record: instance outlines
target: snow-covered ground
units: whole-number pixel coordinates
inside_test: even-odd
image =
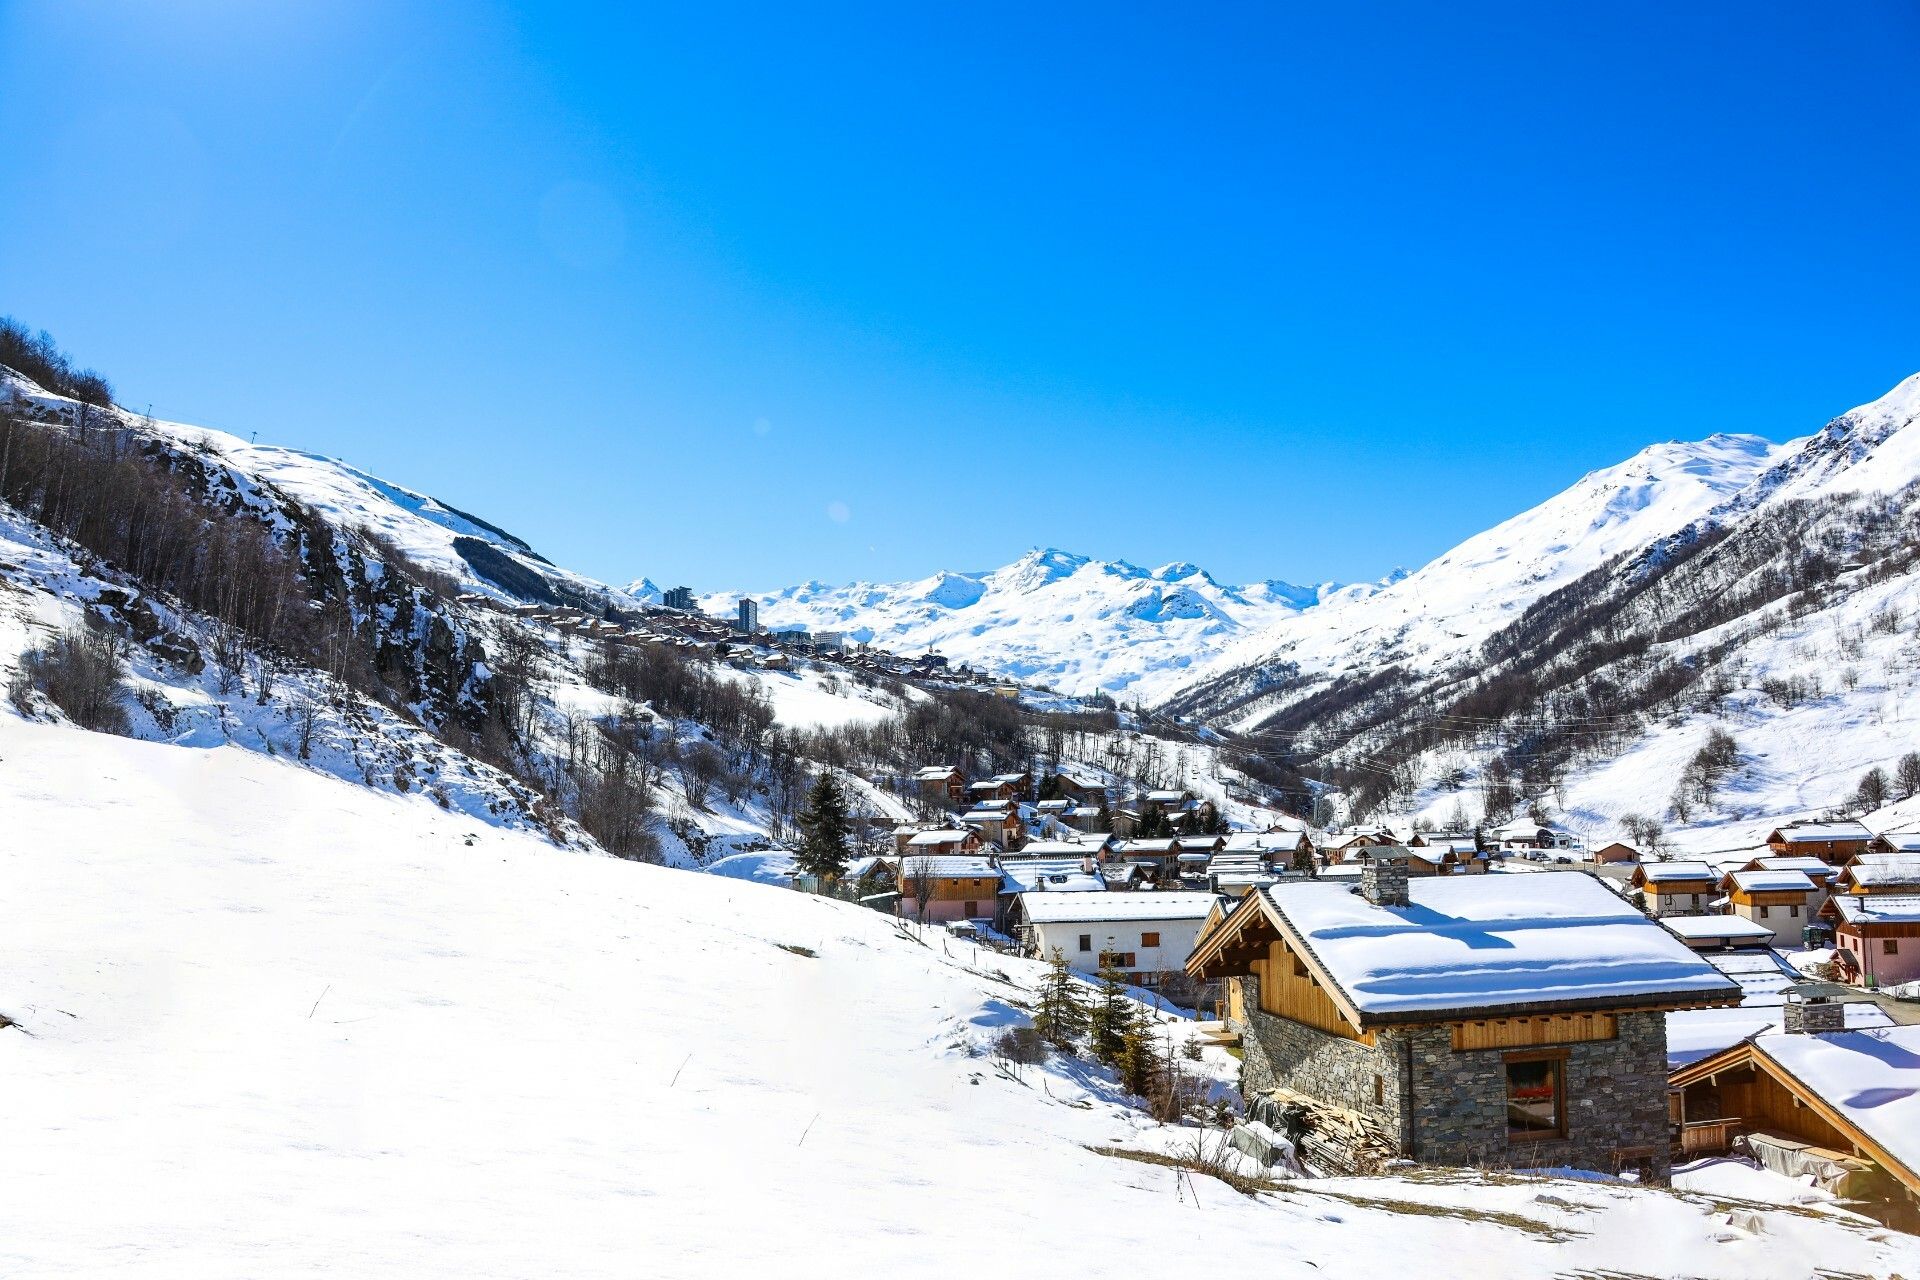
[[[1443,1177],[1307,1182],[1249,1199],[1210,1179],[1089,1149],[1178,1150],[1198,1132],[1154,1128],[1085,1066],[1000,1071],[980,1047],[1019,1014],[1035,966],[907,930],[873,912],[758,885],[587,856],[234,747],[191,749],[26,723],[0,710],[0,778],[7,820],[0,864],[10,918],[0,951],[0,1089],[10,1115],[0,1189],[13,1228],[0,1237],[0,1272],[25,1276],[525,1276],[946,1274],[1017,1254],[1099,1271],[1187,1274],[1210,1264],[1376,1278],[1415,1258],[1436,1278],[1616,1273],[1756,1278],[1920,1272],[1920,1241],[1805,1212],[1762,1213],[1763,1233],[1730,1224],[1719,1202],[1592,1181]]]

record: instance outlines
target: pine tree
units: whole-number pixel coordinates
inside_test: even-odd
[[[1081,1002],[1077,982],[1060,949],[1055,948],[1048,963],[1048,970],[1039,987],[1039,1001],[1033,1020],[1035,1028],[1046,1042],[1059,1049],[1070,1051],[1087,1026],[1087,1012]]]
[[[1098,974],[1099,985],[1088,1013],[1088,1031],[1091,1051],[1096,1059],[1107,1064],[1117,1064],[1123,1049],[1125,1038],[1134,1018],[1132,1002],[1127,995],[1124,975],[1108,959],[1104,959]]]
[[[1153,1099],[1160,1088],[1163,1064],[1155,1042],[1153,1025],[1146,1017],[1130,1017],[1121,1037],[1120,1048],[1115,1061],[1122,1086],[1130,1093],[1142,1098]]]
[[[824,773],[809,792],[807,804],[798,819],[803,838],[795,855],[795,865],[800,872],[830,882],[844,875],[850,847],[850,825],[846,800],[830,771]]]

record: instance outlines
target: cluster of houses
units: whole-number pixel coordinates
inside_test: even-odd
[[[1249,1127],[1309,1142],[1322,1168],[1360,1168],[1381,1155],[1436,1164],[1582,1168],[1664,1181],[1677,1160],[1730,1151],[1860,1200],[1887,1222],[1913,1225],[1920,1191],[1920,1026],[1899,1026],[1858,988],[1920,978],[1920,839],[1834,823],[1785,825],[1733,870],[1689,862],[1643,862],[1625,845],[1590,851],[1554,828],[1529,822],[1480,833],[1408,832],[1373,826],[1323,834],[1299,827],[1140,839],[1114,833],[1122,811],[1179,818],[1196,807],[1186,792],[1134,793],[1113,802],[1079,778],[1054,782],[1046,809],[1024,773],[970,781],[953,768],[928,767],[915,780],[953,816],[896,830],[894,855],[858,866],[906,916],[996,930],[1030,956],[1059,956],[1083,974],[1116,968],[1132,983],[1216,1014],[1241,1052]],[[1805,945],[1807,923],[1830,926],[1837,966],[1856,986],[1811,983],[1780,954]],[[1634,862],[1630,881],[1610,885],[1590,864]],[[1528,859],[1530,874],[1496,874],[1509,859]],[[1107,829],[1087,828],[1083,807],[1102,813]]]
[[[1831,946],[1847,979],[1873,989],[1920,980],[1920,833],[1874,833],[1858,822],[1807,822],[1777,827],[1745,863],[1728,871],[1698,859],[1645,863],[1635,869],[1631,882],[1649,914],[1666,921],[1673,930],[1702,948]]]

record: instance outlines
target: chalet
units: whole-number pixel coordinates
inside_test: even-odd
[[[1023,771],[1012,773],[995,774],[991,781],[1009,786],[1013,789],[1010,798],[1017,800],[1025,800],[1031,798],[1034,789],[1032,774]]]
[[[1594,862],[1604,864],[1628,864],[1641,862],[1641,854],[1637,849],[1622,842],[1614,841],[1594,850],[1591,856]]]
[[[956,767],[948,765],[924,766],[914,775],[922,800],[929,804],[958,806],[967,800],[967,781],[964,773]]]
[[[1145,870],[1150,878],[1158,882],[1169,882],[1177,875],[1178,839],[1169,838],[1116,840],[1110,847],[1110,857],[1139,866]]]
[[[1920,979],[1920,893],[1885,893],[1863,894],[1836,892],[1821,909],[1821,919],[1834,927],[1835,961],[1845,972],[1849,980],[1871,987],[1882,987]]]
[[[1099,894],[1023,894],[1020,910],[1025,940],[1033,954],[1049,958],[1057,948],[1073,969],[1091,974],[1108,963],[1122,972],[1133,986],[1156,987],[1162,974],[1181,972],[1216,896],[1206,892],[1122,891]]]
[[[1132,798],[1134,807],[1142,812],[1156,812],[1169,815],[1182,812],[1194,806],[1195,798],[1192,792],[1184,789],[1156,789],[1142,792]]]
[[[1728,899],[1731,917],[1745,919],[1769,931],[1772,945],[1800,946],[1804,930],[1827,897],[1823,879],[1818,883],[1799,869],[1751,869],[1730,872],[1721,880],[1720,889]]]
[[[990,841],[1010,850],[1019,847],[1026,839],[1026,829],[1017,807],[1010,802],[1002,801],[977,806],[961,815],[962,824],[979,830],[984,841]]]
[[[1920,854],[1861,854],[1839,870],[1832,891],[1837,894],[1920,894]]]
[[[1765,842],[1775,855],[1817,855],[1832,865],[1841,865],[1864,851],[1873,834],[1860,823],[1851,821],[1831,822],[1802,821],[1788,824],[1772,831]]]
[[[1107,797],[1105,784],[1065,771],[1059,771],[1053,777],[1053,789],[1058,796],[1089,806],[1096,806]]]
[[[972,783],[966,787],[966,797],[975,804],[998,801],[1012,801],[1018,798],[1018,787],[1010,780],[1002,777]]]
[[[1183,859],[1197,854],[1202,865],[1225,846],[1225,838],[1220,835],[1194,835],[1176,837],[1175,842],[1178,853]]]
[[[1236,899],[1255,889],[1278,883],[1279,877],[1273,871],[1266,855],[1256,851],[1239,852],[1224,850],[1212,856],[1205,869],[1205,877],[1209,888],[1218,895]]]
[[[937,828],[931,829],[904,827],[895,830],[896,852],[901,855],[956,855],[973,853],[981,847],[981,837],[977,831],[963,828]]]
[[[1920,854],[1920,833],[1901,833],[1889,832],[1876,835],[1867,843],[1864,852],[1871,854],[1884,854],[1905,853]]]
[[[1639,892],[1647,913],[1655,917],[1704,913],[1717,890],[1719,876],[1712,867],[1702,861],[1669,861],[1639,864],[1628,883]]]
[[[1383,827],[1352,828],[1332,838],[1322,845],[1322,851],[1328,863],[1343,863],[1359,851],[1373,847],[1395,845],[1397,841],[1392,832]]]
[[[969,920],[991,920],[997,916],[1001,874],[990,858],[967,855],[935,855],[915,851],[901,861],[899,876],[900,914],[924,923]]]
[[[1256,1120],[1303,1102],[1310,1130],[1335,1165],[1358,1163],[1331,1144],[1338,1133],[1364,1133],[1364,1145],[1430,1164],[1581,1168],[1664,1180],[1669,1172],[1664,1014],[1670,1010],[1735,1004],[1739,987],[1592,877],[1577,872],[1409,880],[1403,859],[1378,857],[1363,866],[1359,885],[1305,881],[1252,892],[1200,940],[1187,966],[1196,979],[1226,979],[1229,1020],[1242,1037],[1244,1090]],[[1317,1107],[1338,1113],[1333,1124],[1314,1120]]]
[[[1723,1151],[1735,1135],[1764,1164],[1790,1176],[1810,1178],[1829,1192],[1864,1201],[1855,1206],[1890,1224],[1912,1230],[1920,1214],[1920,1025],[1848,1030],[1843,1015],[1848,1007],[1823,994],[1787,1001],[1782,1030],[1756,1035],[1677,1069],[1671,1076],[1672,1114],[1686,1155]]]

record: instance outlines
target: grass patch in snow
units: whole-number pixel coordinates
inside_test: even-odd
[[[780,949],[789,953],[807,958],[818,958],[819,953],[815,949],[802,945],[777,942],[773,944]]]

